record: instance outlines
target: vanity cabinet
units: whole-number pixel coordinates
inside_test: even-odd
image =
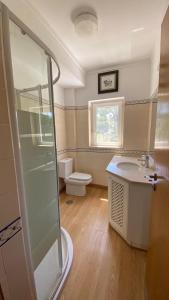
[[[108,188],[109,210],[109,221],[111,225],[124,239],[131,246],[146,250],[148,249],[149,243],[150,220],[151,214],[151,203],[152,193],[153,189],[151,184],[132,182],[119,177],[113,174],[109,174],[108,181]]]

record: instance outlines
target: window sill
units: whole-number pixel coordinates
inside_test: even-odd
[[[169,147],[164,147],[160,146],[162,147],[155,147],[154,149],[155,151],[162,150],[169,150]]]

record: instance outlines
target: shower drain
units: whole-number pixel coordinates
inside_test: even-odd
[[[68,199],[67,201],[66,199],[66,204],[69,205],[73,204],[74,202],[74,200],[72,199]]]

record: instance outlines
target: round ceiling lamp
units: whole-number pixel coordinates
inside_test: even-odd
[[[84,12],[75,17],[73,21],[74,23],[76,33],[80,36],[86,37],[84,36],[89,36],[93,35],[98,32],[98,20],[96,15],[92,13],[86,12]]]

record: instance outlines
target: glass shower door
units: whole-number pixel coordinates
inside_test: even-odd
[[[57,163],[56,158],[54,121],[50,88],[51,81],[49,67],[50,59],[40,47],[27,35],[23,32],[11,20],[10,25],[10,36],[13,72],[14,81],[16,96],[16,108],[21,157],[25,199],[26,203],[28,223],[28,228],[35,282],[38,299],[43,300],[49,299],[55,289],[62,272],[62,261],[58,199],[57,171],[56,167]]]

